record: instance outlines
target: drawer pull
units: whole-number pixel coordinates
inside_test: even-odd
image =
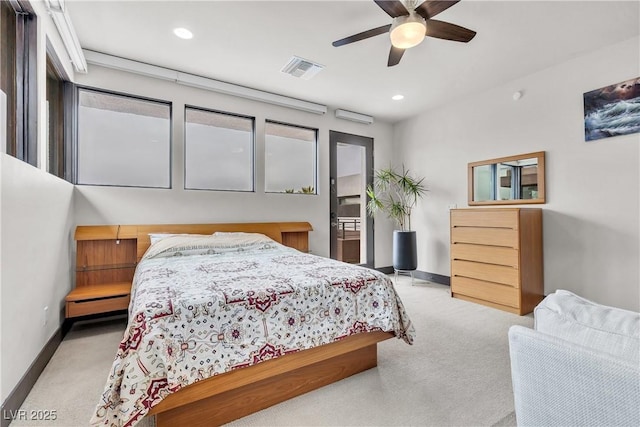
[[[127,294],[122,294],[118,295],[112,295],[103,297],[99,297],[81,300],[76,301],[72,301],[77,304],[81,304],[91,302],[97,301],[106,300],[123,297],[127,297],[129,295]]]

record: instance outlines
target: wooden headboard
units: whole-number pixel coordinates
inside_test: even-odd
[[[229,231],[262,233],[280,243],[304,252],[309,252],[308,234],[313,228],[308,222],[273,222],[269,223],[233,223],[211,224],[158,224],[136,225],[95,225],[77,226],[74,237],[77,242],[76,285],[104,283],[130,280],[133,276],[133,270],[150,245],[149,233],[211,234],[217,231]]]
[[[211,224],[175,224],[153,225],[141,225],[137,226],[136,234],[137,238],[137,259],[140,260],[150,245],[151,244],[149,234],[156,233],[205,234],[211,234],[215,232],[242,232],[261,233],[282,244],[299,250],[303,252],[308,252],[308,232],[312,230],[311,225],[307,222],[288,222],[284,223],[233,223]]]

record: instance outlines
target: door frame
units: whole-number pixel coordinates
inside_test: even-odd
[[[329,177],[330,199],[329,224],[330,228],[330,257],[336,260],[337,254],[337,234],[338,230],[337,217],[338,198],[337,193],[337,146],[339,142],[342,143],[361,146],[365,148],[365,178],[368,186],[373,184],[373,166],[374,154],[373,150],[374,138],[367,137],[330,130],[330,172]],[[374,221],[372,217],[365,215],[365,227],[361,226],[361,231],[366,231],[366,264],[360,264],[373,269],[375,265],[374,226]],[[364,203],[368,203],[369,197],[367,196]]]

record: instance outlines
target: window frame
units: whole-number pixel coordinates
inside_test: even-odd
[[[6,109],[7,113],[6,122],[6,153],[13,156],[16,156],[17,143],[16,139],[17,115],[17,97],[16,93],[17,89],[17,67],[16,63],[17,45],[17,17],[14,9],[10,3],[4,1],[0,3],[0,35],[3,39],[0,49],[0,88],[6,95]]]
[[[38,83],[37,60],[38,45],[37,28],[37,16],[28,1],[14,0],[3,2],[15,12],[15,20],[12,27],[15,31],[14,39],[15,45],[10,46],[12,53],[3,54],[3,62],[9,58],[15,74],[10,74],[12,88],[11,93],[7,93],[7,109],[9,113],[7,124],[7,153],[38,168]]]
[[[256,193],[256,118],[252,116],[197,106],[185,103],[183,121],[184,127],[183,142],[184,140],[183,163],[183,184],[184,190],[195,191],[219,191],[226,192],[249,193]],[[187,147],[188,143],[187,138],[187,109],[197,110],[202,112],[218,114],[251,120],[251,190],[218,189],[196,188],[187,187]]]
[[[68,119],[72,121],[72,126],[73,132],[70,139],[72,150],[72,176],[74,185],[105,187],[130,188],[142,188],[164,190],[173,189],[173,124],[173,102],[165,100],[159,99],[106,89],[83,85],[70,84],[67,89],[73,92],[68,104],[72,106],[73,112]],[[80,125],[79,114],[80,92],[83,90],[131,99],[150,102],[167,105],[169,108],[169,169],[169,180],[168,187],[129,185],[103,184],[87,184],[78,182],[79,160],[79,129]]]
[[[46,168],[48,172],[60,178],[69,180],[67,173],[66,157],[67,146],[66,141],[67,112],[65,94],[66,96],[65,85],[68,80],[55,53],[49,49],[48,43],[46,57],[46,85],[47,121],[47,155]],[[50,96],[53,96],[56,105],[52,115],[52,109]],[[53,125],[56,136],[52,138],[52,125]],[[52,118],[55,123],[52,124]]]
[[[276,120],[265,119],[264,148],[264,190],[265,194],[300,194],[313,196],[315,195],[319,195],[318,190],[319,155],[319,129],[317,128],[289,123]],[[279,125],[314,131],[315,137],[315,146],[313,152],[314,156],[313,163],[314,167],[313,176],[313,183],[314,193],[295,193],[295,188],[293,193],[280,192],[276,191],[266,191],[266,178],[267,170],[266,159],[267,143],[266,139],[267,137],[266,126],[268,123]]]

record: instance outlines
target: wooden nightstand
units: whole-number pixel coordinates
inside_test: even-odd
[[[130,299],[131,282],[116,283],[83,286],[76,288],[69,293],[66,298],[66,317],[69,318],[92,314],[103,313],[120,310],[127,310]]]
[[[76,275],[76,287],[66,296],[66,318],[71,318],[128,309],[130,297],[131,285],[137,261],[137,236],[131,226],[77,226],[74,238],[77,242]]]

